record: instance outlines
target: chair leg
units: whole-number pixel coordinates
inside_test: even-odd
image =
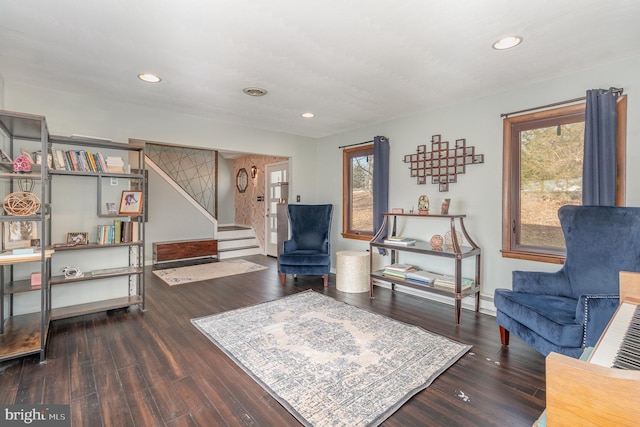
[[[509,331],[507,330],[502,326],[499,327],[500,331],[500,334],[501,342],[503,346],[508,346],[509,344]]]
[[[286,274],[280,274],[280,280],[282,285],[285,285],[286,279]]]
[[[324,287],[327,287],[328,285],[328,275],[323,275],[323,281]]]

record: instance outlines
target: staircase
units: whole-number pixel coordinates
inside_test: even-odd
[[[218,245],[218,256],[219,260],[244,256],[251,255],[262,254],[263,252],[252,228],[250,227],[232,225],[234,226],[219,226],[217,235]]]

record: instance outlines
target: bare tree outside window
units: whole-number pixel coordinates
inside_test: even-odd
[[[367,240],[373,236],[373,172],[374,168],[373,145],[367,145],[344,150],[343,157],[343,237]]]
[[[557,213],[558,209],[564,205],[582,205],[582,179],[584,136],[584,121],[580,122],[520,131],[521,170],[520,175],[520,220],[521,224],[520,241],[521,245],[564,248],[565,244]]]

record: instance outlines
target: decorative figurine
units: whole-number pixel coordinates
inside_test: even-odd
[[[450,204],[450,198],[445,198],[442,203],[441,210],[441,214],[444,215],[448,215],[449,208]]]
[[[31,163],[27,157],[22,155],[16,158],[13,163],[13,168],[14,172],[19,173],[30,173],[31,171]]]
[[[428,215],[429,213],[429,200],[427,196],[425,195],[421,195],[418,200],[418,213],[422,215]]]

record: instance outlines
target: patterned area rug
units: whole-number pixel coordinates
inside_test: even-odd
[[[376,426],[380,424],[415,394],[429,386],[435,378],[462,357],[471,347],[431,333],[421,328],[405,324],[346,304],[312,291],[306,291],[270,302],[191,320],[194,325],[260,384],[301,422],[307,426]]]
[[[241,259],[228,260],[212,263],[208,263],[182,267],[172,268],[161,270],[155,270],[152,272],[166,283],[171,286],[233,275],[268,269],[267,267]]]

